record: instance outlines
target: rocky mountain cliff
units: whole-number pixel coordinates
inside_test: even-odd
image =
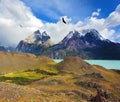
[[[7,51],[7,49],[3,46],[0,45],[0,51]]]
[[[81,33],[77,31],[73,31],[69,32],[69,34],[59,43],[51,47],[46,49],[43,53],[44,54],[51,57],[52,58],[58,58],[62,59],[68,56],[80,56],[81,58],[88,59],[110,59],[108,60],[116,59],[120,59],[120,44],[118,43],[116,43],[102,37],[97,30],[93,29],[86,29],[88,30],[83,30],[82,33]]]
[[[23,52],[27,53],[40,54],[44,48],[51,46],[52,44],[50,37],[45,31],[41,33],[38,29],[37,31],[36,31],[25,39],[26,40],[21,40],[17,46],[16,49],[16,51]]]
[[[20,41],[17,47],[16,46],[16,51],[28,53],[32,53],[36,55],[45,55],[50,57],[54,59],[63,59],[68,56],[78,56],[84,59],[101,59],[116,60],[120,60],[120,43],[116,43],[102,37],[98,31],[94,29],[85,29],[87,30],[83,30],[80,32],[73,30],[75,31],[70,31],[66,37],[60,42],[57,44],[53,45],[50,37],[46,32],[42,32],[42,33],[38,30],[34,32],[34,33],[24,40]]]

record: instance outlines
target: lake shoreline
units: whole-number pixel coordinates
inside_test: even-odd
[[[92,65],[98,65],[106,68],[107,69],[113,69],[120,70],[120,60],[83,60],[85,61]],[[62,59],[53,59],[55,62],[59,63],[64,60]]]

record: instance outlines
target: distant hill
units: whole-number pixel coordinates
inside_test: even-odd
[[[71,56],[66,58],[65,57],[64,61],[60,62],[58,65],[59,70],[62,72],[75,73],[83,75],[84,74],[91,73],[95,72],[92,67],[93,66],[84,61],[79,57],[76,56],[76,57]]]

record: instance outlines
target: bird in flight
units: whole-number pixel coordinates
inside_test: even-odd
[[[67,24],[64,18],[62,18],[63,23]]]
[[[23,25],[19,24],[20,27],[23,28]]]

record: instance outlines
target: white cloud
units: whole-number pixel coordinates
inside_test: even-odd
[[[67,15],[69,17],[75,18],[75,22],[76,21],[80,19],[86,17],[84,16],[91,14],[88,12],[91,12],[91,9],[87,9],[91,6],[89,5],[91,4],[87,3],[87,6],[84,0],[81,1],[77,0],[69,0],[69,3],[68,0],[22,0],[24,3],[31,7],[34,12],[37,13],[38,16],[39,14],[43,16],[41,17],[45,17],[44,20],[47,21],[46,19],[49,18],[50,21],[56,21],[58,20],[60,16],[64,16]]]
[[[116,38],[119,39],[120,39],[120,34],[118,34]]]
[[[91,16],[92,17],[84,18],[86,19],[82,21],[78,21],[78,22],[74,24],[70,22],[72,22],[71,20],[73,19],[66,17],[68,16],[64,16],[65,21],[66,19],[67,24],[64,24],[61,19],[56,23],[49,23],[43,24],[41,20],[36,18],[32,13],[29,7],[27,7],[24,3],[19,0],[0,0],[0,43],[8,45],[11,45],[15,44],[16,45],[20,40],[24,39],[30,34],[39,28],[40,28],[41,31],[45,30],[51,37],[54,43],[58,43],[59,42],[72,30],[76,30],[80,31],[84,29],[89,29],[94,28],[99,31],[102,36],[106,38],[110,38],[116,33],[113,27],[120,25],[120,19],[119,21],[120,15],[120,5],[117,6],[115,10],[116,11],[111,12],[107,18],[98,18],[98,17],[100,14],[101,9],[97,9],[97,11],[93,12]],[[51,7],[52,3],[48,4],[43,4],[50,7]],[[49,9],[45,9],[46,14],[47,12],[47,10]],[[57,15],[58,16],[57,14],[53,14],[53,15]],[[60,11],[62,11],[61,9]],[[55,2],[54,0],[53,1]],[[57,5],[57,2],[56,3]],[[60,8],[60,5],[59,6]]]
[[[93,29],[93,28],[99,31],[100,34],[105,38],[113,40],[114,39],[112,39],[114,35],[117,32],[112,28],[117,26],[120,25],[120,19],[119,21],[120,15],[120,5],[118,5],[116,9],[114,10],[116,11],[111,12],[107,18],[97,18],[98,15],[99,17],[101,9],[97,9],[97,12],[93,12],[91,17],[85,18],[85,20],[83,21],[79,21],[75,24],[74,24],[70,22],[72,20],[70,19],[69,19],[69,23],[67,25],[62,22],[63,21],[59,21],[56,23],[47,23],[40,29],[45,30],[50,34],[50,35],[55,43],[57,43],[61,41],[66,35],[67,33],[68,35],[68,32],[72,30],[76,30],[80,31],[84,29]],[[66,17],[65,17],[66,21],[68,18]]]
[[[28,7],[24,5],[24,3],[19,0],[0,0],[0,43],[2,43],[4,45],[11,45],[9,46],[15,45],[22,39],[23,39],[29,35],[27,34],[29,34],[37,29],[43,25],[42,21],[38,19],[33,15],[31,11]]]
[[[95,16],[99,16],[100,14],[101,9],[97,9],[97,11],[92,13],[93,18]]]
[[[47,23],[41,28],[44,32],[44,30],[50,35],[53,42],[56,43],[60,42],[66,35],[66,33],[67,35],[69,31],[74,30],[75,26],[74,28],[75,24],[74,26],[71,22],[70,24],[71,18],[67,18],[66,16],[64,17],[68,24],[64,24],[61,19],[60,17],[60,21],[59,21],[56,23]]]
[[[60,15],[61,11],[58,10],[59,5],[56,4],[56,0],[45,0],[47,1],[41,0],[33,0],[35,1],[31,0],[23,0],[27,5],[28,3],[30,7],[34,9],[34,11],[38,13],[39,14],[44,14],[42,15],[49,17],[47,18],[58,20],[58,19]]]
[[[75,30],[79,31],[80,32],[84,29],[93,29],[93,28],[99,31],[101,35],[105,38],[109,38],[116,32],[112,29],[108,29],[110,28],[106,27],[104,23],[105,23],[105,19],[101,18],[103,19],[99,19],[95,17],[91,17],[86,19],[83,21],[79,21],[75,24],[71,23],[71,18],[67,18],[65,15],[64,19],[68,22],[70,23],[64,24],[61,19],[62,17],[59,19],[61,20],[56,23],[47,23],[43,26],[42,26],[41,30],[45,31],[43,30],[47,31],[47,32],[51,37],[53,42],[56,43],[60,42],[70,31]]]
[[[120,25],[120,4],[119,4],[114,12],[111,13],[106,19],[105,23],[107,27],[114,27]]]
[[[95,17],[91,17],[89,18],[85,21],[84,22],[84,26],[81,26],[81,29],[93,29],[93,28],[99,31],[100,34],[105,38],[111,38],[111,36],[116,32],[112,29],[109,29],[109,27],[107,27],[105,23],[106,19],[103,18],[99,19]]]

